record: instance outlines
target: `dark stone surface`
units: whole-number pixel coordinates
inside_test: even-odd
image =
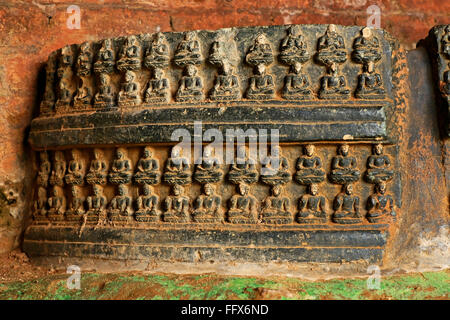
[[[196,257],[201,257],[199,260],[265,262],[275,260],[297,262],[332,262],[364,260],[370,262],[376,262],[381,260],[383,248],[388,236],[387,225],[380,225],[341,227],[331,227],[327,225],[320,225],[312,227],[260,228],[222,228],[181,224],[176,227],[165,228],[161,226],[119,229],[103,227],[94,230],[90,227],[86,227],[80,236],[78,228],[60,226],[47,227],[35,225],[27,230],[24,243],[24,250],[32,256],[55,256],[68,254],[73,257],[93,257],[102,259],[139,260],[192,261],[196,261]]]

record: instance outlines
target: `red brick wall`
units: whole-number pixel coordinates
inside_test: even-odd
[[[367,18],[366,8],[376,3],[381,9],[381,27],[387,30],[404,44],[406,48],[414,48],[416,42],[427,35],[429,29],[436,24],[450,23],[450,1],[434,0],[397,0],[393,1],[351,0],[173,0],[136,0],[73,1],[63,0],[7,1],[0,0],[0,135],[2,139],[0,146],[0,187],[4,181],[21,182],[26,173],[23,169],[29,154],[24,151],[24,142],[26,129],[30,122],[33,109],[37,107],[37,79],[38,71],[51,51],[70,43],[80,43],[86,40],[95,40],[115,36],[160,31],[182,31],[192,29],[215,29],[235,26],[297,24],[320,24],[365,25]],[[66,12],[67,7],[74,4],[81,8],[81,29],[69,30],[65,24],[70,14]],[[2,236],[2,226],[0,220],[0,243]]]

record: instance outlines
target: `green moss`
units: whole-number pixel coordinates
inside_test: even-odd
[[[450,290],[450,271],[441,271],[388,277],[381,279],[379,290],[368,290],[367,285],[367,279],[344,279],[312,282],[289,278],[266,279],[241,277],[223,277],[215,275],[188,276],[166,275],[116,274],[101,274],[91,273],[81,274],[81,290],[72,290],[67,288],[67,278],[65,274],[49,276],[39,279],[23,282],[15,282],[0,284],[0,298],[5,300],[32,299],[57,300],[102,299],[126,299],[130,298],[138,300],[149,299],[157,300],[162,299],[240,299],[244,300],[257,298],[258,288],[267,288],[276,293],[279,292],[278,298],[285,300],[290,299],[429,299],[437,298],[448,299]],[[294,293],[287,297],[283,294],[287,290]]]

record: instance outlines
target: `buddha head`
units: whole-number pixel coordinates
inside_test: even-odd
[[[213,185],[208,183],[209,184],[205,184],[204,189],[204,191],[207,196],[211,196],[213,194],[214,190],[214,189]]]
[[[144,184],[143,189],[143,194],[144,196],[148,196],[152,194],[153,191],[151,186],[147,184]]]
[[[152,148],[148,146],[147,145],[144,149],[144,157],[147,158],[151,158],[152,156]]]
[[[347,195],[351,195],[353,192],[353,185],[351,184],[348,184],[344,185],[344,191]]]
[[[223,75],[229,75],[231,72],[231,68],[230,64],[226,61],[225,61],[222,66],[222,71]]]
[[[124,159],[126,156],[126,150],[123,148],[118,148],[116,151],[116,155],[118,159]]]
[[[282,190],[282,189],[281,185],[276,185],[272,187],[272,192],[273,196],[277,197],[281,194]]]
[[[379,144],[374,145],[373,149],[373,153],[376,155],[381,155],[383,152],[383,145],[379,143]]]
[[[291,70],[291,72],[295,74],[300,74],[302,68],[302,64],[300,62],[296,62],[292,65]]]
[[[41,151],[40,154],[40,159],[41,163],[48,162],[48,155],[47,151]]]
[[[105,49],[110,49],[108,50],[112,49],[112,43],[110,39],[105,39],[102,44],[102,48]]]
[[[155,68],[154,71],[154,79],[160,80],[163,76],[164,74],[163,70],[159,68]]]
[[[127,70],[125,74],[125,80],[128,84],[129,83],[133,82],[136,76],[134,72],[129,70]]]
[[[361,31],[361,35],[365,38],[370,38],[372,35],[372,31],[370,27],[364,27]]]
[[[96,197],[97,197],[101,196],[103,191],[102,187],[98,185],[94,185],[93,188],[93,192]]]
[[[100,82],[101,86],[108,86],[110,83],[110,78],[107,74],[103,73],[101,73],[100,76]]]
[[[79,160],[80,156],[80,151],[77,149],[72,149],[71,153],[72,155],[73,160]]]
[[[347,156],[349,152],[349,146],[348,144],[344,144],[339,147],[338,153],[343,156]]]
[[[98,160],[103,158],[103,153],[101,149],[95,148],[94,151],[94,157],[97,161]]]
[[[316,184],[312,184],[309,186],[309,190],[310,194],[314,196],[317,195],[318,191],[318,185]]]
[[[384,182],[380,182],[380,183],[376,185],[376,191],[381,194],[385,194],[386,190],[386,184]]]
[[[54,157],[56,162],[57,161],[64,161],[64,153],[61,151],[56,151]]]
[[[249,191],[249,186],[243,183],[241,183],[240,185],[239,183],[238,190],[239,188],[239,193],[243,196],[247,195]]]
[[[71,191],[71,195],[72,193],[73,198],[78,198],[79,192],[78,188],[76,186],[72,186]]]
[[[327,28],[327,29],[326,33],[328,34],[332,34],[336,33],[336,25],[332,24],[329,24]]]
[[[181,185],[175,185],[173,188],[173,194],[176,196],[180,196],[182,193],[183,195],[184,189]]]
[[[315,152],[315,146],[311,144],[307,144],[309,145],[306,145],[304,150],[307,156],[311,157]]]
[[[295,25],[291,26],[288,30],[288,34],[292,36],[297,37],[300,35],[300,27],[298,25]]]
[[[271,155],[273,158],[277,158],[282,155],[282,151],[280,146],[278,145],[272,145],[271,148]]]
[[[118,187],[118,192],[120,196],[123,196],[127,194],[127,190],[128,191],[126,186],[122,184],[121,183]]]
[[[188,65],[186,68],[185,74],[190,77],[192,77],[196,75],[197,71],[196,67],[193,65]]]
[[[263,34],[259,34],[255,40],[255,44],[258,45],[267,44],[268,42],[268,41],[265,35]]]
[[[266,66],[263,64],[258,64],[256,68],[256,74],[260,75],[264,75],[266,71]]]

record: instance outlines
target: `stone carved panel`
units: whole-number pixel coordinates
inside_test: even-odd
[[[33,213],[35,219],[25,238],[25,249],[31,254],[38,254],[36,241],[54,237],[56,243],[65,243],[72,257],[81,254],[73,243],[84,242],[88,253],[94,257],[113,259],[150,258],[190,260],[196,249],[216,259],[239,259],[243,254],[251,260],[333,261],[366,259],[375,262],[381,260],[389,226],[393,224],[401,207],[401,189],[397,150],[397,132],[391,129],[395,108],[389,80],[393,70],[392,41],[383,31],[358,27],[293,25],[289,26],[238,28],[209,31],[147,34],[109,39],[65,47],[49,56],[46,70],[47,78],[39,115],[32,123],[29,141],[34,149],[40,152]],[[195,138],[194,121],[202,121],[202,135],[209,129],[217,129],[227,138],[226,129],[279,129],[279,146],[269,144],[264,156],[251,154],[249,146],[233,140],[233,163],[223,163],[222,155],[204,146],[201,159],[194,163],[194,152],[187,153],[170,139],[174,129],[185,129]],[[127,254],[108,251],[107,246],[117,248],[100,237],[105,231],[126,246]],[[58,256],[58,247],[44,244]],[[304,242],[309,246],[308,253],[302,247]]]
[[[443,120],[445,128],[445,134],[450,137],[450,25],[440,25],[432,28],[429,33],[428,38],[424,41],[432,59],[435,76],[437,82],[436,86],[441,95],[440,99],[440,103],[443,107],[443,113],[444,115]]]

